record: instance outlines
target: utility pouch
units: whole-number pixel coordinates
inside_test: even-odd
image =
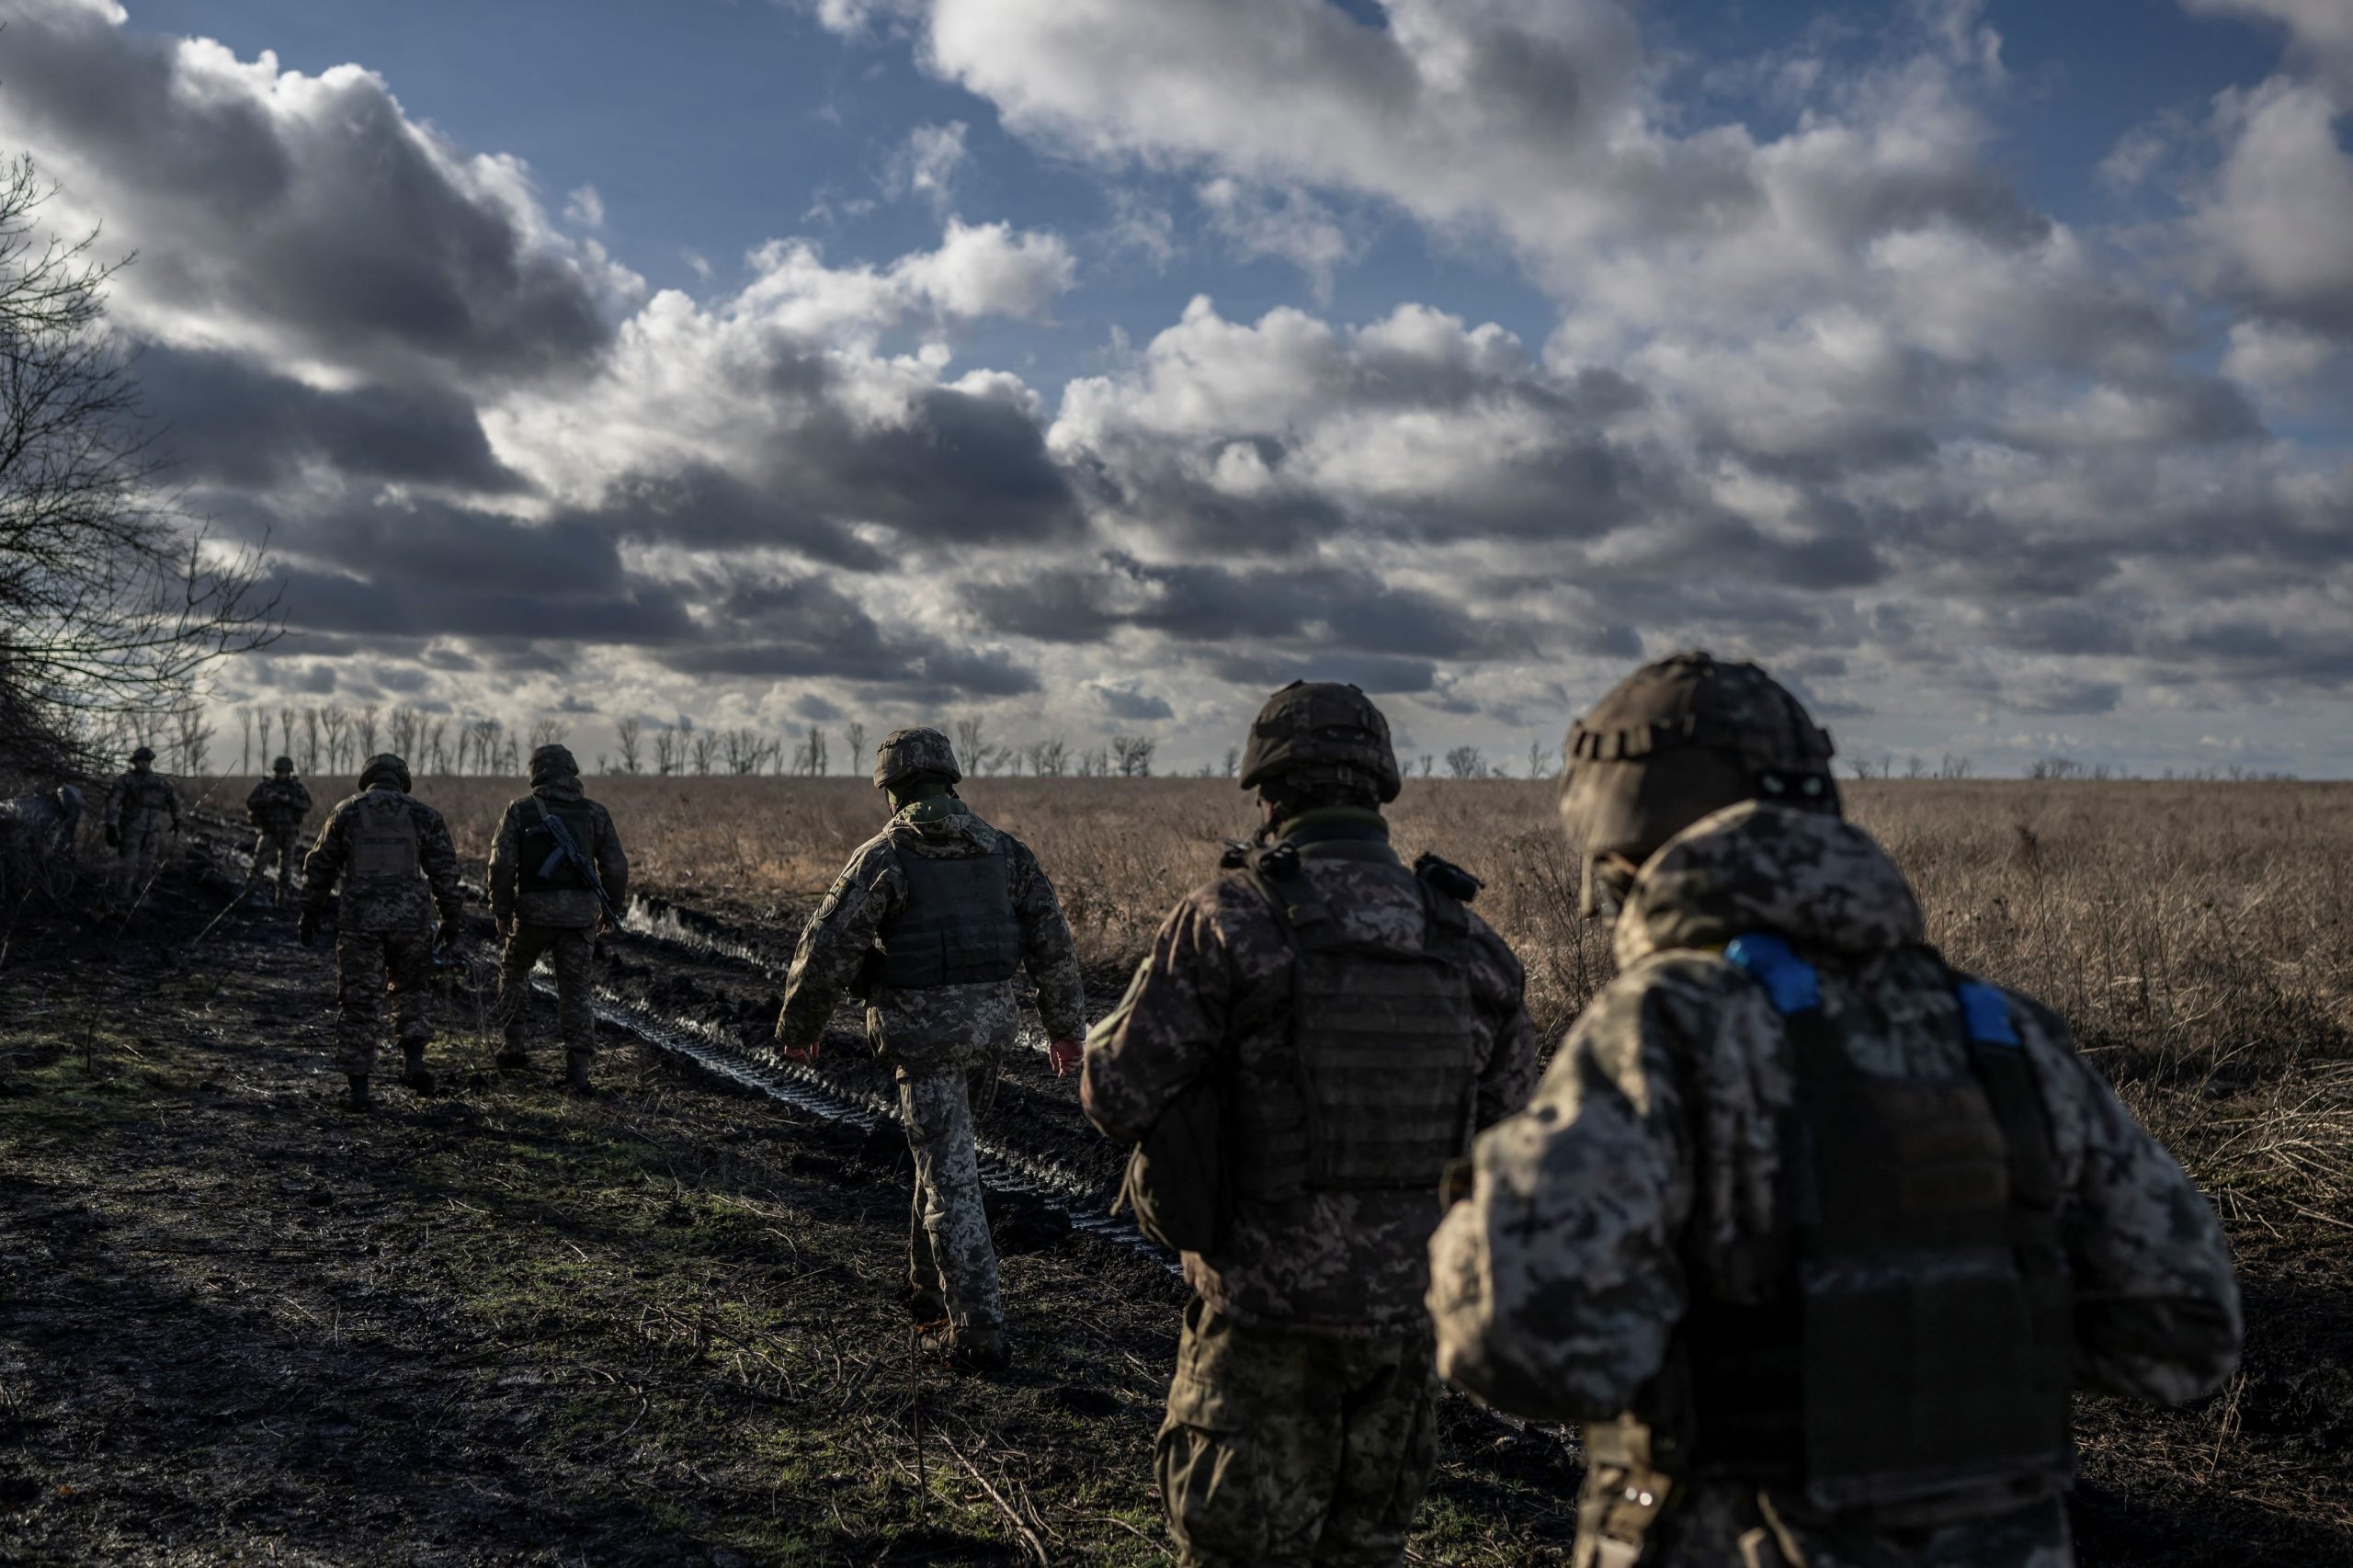
[[[1129,1156],[1120,1193],[1112,1211],[1131,1210],[1140,1230],[1150,1238],[1179,1252],[1211,1253],[1221,1244],[1230,1217],[1231,1194],[1223,1147],[1222,1108],[1215,1069],[1180,1093]]]
[[[1632,1568],[1642,1561],[1648,1539],[1670,1504],[1676,1483],[1651,1461],[1646,1428],[1629,1419],[1586,1426],[1583,1433],[1588,1464],[1578,1504],[1578,1528],[1574,1558],[1575,1568]]]

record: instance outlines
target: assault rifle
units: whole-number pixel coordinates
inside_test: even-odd
[[[541,879],[551,879],[559,862],[568,862],[596,893],[607,921],[617,929],[623,922],[608,893],[595,861],[574,839],[562,818],[547,809],[544,801],[533,801],[556,846],[538,871]]]

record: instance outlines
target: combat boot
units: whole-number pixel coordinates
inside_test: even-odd
[[[369,1077],[366,1074],[347,1074],[347,1094],[344,1108],[356,1112],[364,1112],[373,1108],[369,1086]]]
[[[404,1068],[402,1078],[403,1085],[417,1095],[430,1095],[436,1087],[436,1077],[425,1065],[425,1043],[419,1042],[404,1042]]]
[[[590,1055],[585,1051],[567,1051],[565,1087],[569,1093],[581,1097],[593,1097],[596,1093],[589,1075]]]
[[[959,1371],[989,1374],[1004,1372],[1012,1365],[1010,1352],[1001,1326],[989,1324],[968,1324],[960,1329],[946,1321],[920,1327],[917,1337],[919,1351]]]

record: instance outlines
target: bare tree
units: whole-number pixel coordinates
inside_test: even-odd
[[[985,771],[987,760],[984,746],[985,721],[976,716],[955,721],[956,752],[963,771],[976,776]]]
[[[620,750],[622,771],[630,776],[642,772],[642,721],[634,717],[620,720],[616,725],[617,743]]]
[[[423,759],[416,755],[424,716],[413,708],[400,707],[393,710],[389,721],[390,744],[392,752],[420,767]]]
[[[240,709],[241,735],[240,772],[251,772],[253,744],[254,715],[251,708]]]
[[[1529,778],[1540,778],[1553,771],[1552,764],[1552,750],[1538,740],[1530,740],[1528,755]]]
[[[381,710],[376,704],[368,704],[358,709],[353,715],[354,755],[361,759],[376,754],[381,725]]]
[[[322,738],[323,722],[320,708],[313,706],[305,709],[302,713],[303,768],[305,772],[318,772],[322,753]]]
[[[867,751],[868,729],[862,722],[851,721],[845,725],[844,736],[849,760],[854,771],[866,771],[872,764]]]
[[[188,702],[197,673],[217,658],[265,645],[277,635],[277,600],[267,595],[259,552],[219,549],[158,490],[159,461],[147,444],[131,363],[119,336],[105,330],[105,290],[117,267],[92,259],[96,233],[72,244],[44,233],[38,213],[50,193],[28,157],[0,165],[0,747],[18,765],[67,773],[95,764],[87,746],[110,717]]]
[[[338,705],[326,705],[319,710],[319,723],[324,738],[324,750],[330,771],[339,773],[344,769],[345,737],[349,727],[349,713]]]
[[[529,748],[535,752],[544,746],[563,744],[564,729],[560,721],[547,716],[534,721],[529,731]]]
[[[716,733],[707,730],[694,732],[690,739],[689,748],[693,770],[699,776],[710,776],[720,749],[721,738]]]
[[[1451,776],[1458,779],[1474,778],[1484,777],[1486,767],[1481,748],[1472,745],[1460,745],[1449,750],[1445,756],[1445,761]]]
[[[674,730],[665,727],[657,729],[654,738],[654,757],[656,773],[661,776],[669,776],[676,770],[680,759],[680,737]]]
[[[1947,752],[1941,756],[1937,776],[1941,779],[1951,780],[1967,779],[1973,772],[1973,761],[1966,755]]]
[[[210,742],[215,733],[213,726],[208,722],[206,710],[199,704],[191,703],[181,706],[174,714],[175,732],[174,742],[180,773],[185,776],[195,776],[204,772]]]
[[[433,718],[422,726],[423,744],[430,762],[431,771],[437,774],[446,774],[450,770],[447,739],[450,720],[445,716]]]
[[[823,729],[813,724],[809,726],[803,740],[795,749],[791,768],[795,773],[813,778],[823,776],[827,770],[827,744]]]
[[[1907,756],[1904,772],[1904,776],[1907,779],[1915,780],[1920,779],[1927,776],[1928,769],[1926,759],[1917,754],[1912,754]]]
[[[1241,755],[1241,747],[1230,745],[1225,751],[1222,767],[1222,776],[1231,778],[1238,776]]]
[[[1111,740],[1111,749],[1120,776],[1126,778],[1149,777],[1157,744],[1149,736],[1114,735]]]

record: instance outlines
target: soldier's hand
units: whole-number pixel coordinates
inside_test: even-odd
[[[301,945],[307,949],[314,947],[318,937],[320,921],[316,912],[306,910],[301,915],[298,925],[298,937]]]
[[[1073,1038],[1054,1040],[1049,1044],[1047,1052],[1050,1064],[1057,1077],[1067,1076],[1078,1068],[1084,1058],[1084,1040]]]
[[[818,1058],[821,1041],[813,1041],[804,1047],[795,1047],[779,1044],[778,1054],[784,1061],[801,1063],[813,1063]]]

